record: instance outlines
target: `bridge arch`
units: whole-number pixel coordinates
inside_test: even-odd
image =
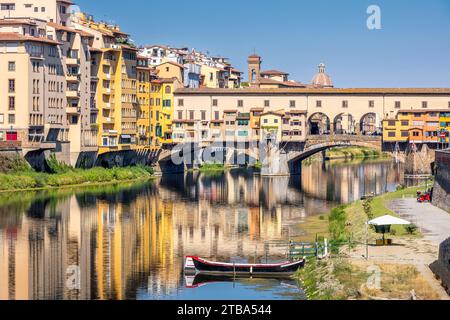
[[[355,133],[355,121],[353,115],[349,113],[339,113],[334,119],[333,127],[334,131],[334,134],[340,134],[338,135],[347,134],[351,134]]]
[[[359,125],[361,134],[366,135],[372,135],[375,133],[379,132],[380,127],[378,121],[379,117],[378,116],[375,112],[370,112],[365,114],[361,117]]]
[[[308,133],[311,135],[317,135],[330,134],[331,128],[331,122],[329,117],[324,113],[320,112],[316,112],[309,117],[308,122]]]
[[[381,138],[377,137],[362,137],[358,138],[357,136],[347,135],[349,136],[342,136],[338,138],[338,136],[334,136],[333,138],[319,139],[312,140],[306,144],[303,150],[289,152],[288,157],[288,163],[291,173],[299,173],[300,171],[302,161],[316,154],[332,148],[339,147],[347,147],[351,146],[373,148],[381,151],[382,147]]]

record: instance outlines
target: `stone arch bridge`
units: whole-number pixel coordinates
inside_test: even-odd
[[[372,148],[381,151],[382,149],[382,140],[380,136],[346,135],[312,135],[307,137],[305,141],[285,141],[279,144],[261,143],[257,142],[251,143],[232,144],[224,142],[221,147],[212,147],[206,144],[191,143],[176,146],[173,149],[161,151],[156,170],[163,173],[168,172],[180,172],[190,168],[197,167],[206,161],[205,153],[211,154],[211,148],[215,148],[217,153],[223,153],[219,158],[221,162],[236,165],[245,165],[255,163],[259,160],[262,164],[261,174],[267,176],[282,176],[294,174],[300,174],[302,161],[316,154],[331,148],[338,147],[356,146]]]

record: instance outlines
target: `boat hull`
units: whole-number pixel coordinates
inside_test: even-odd
[[[193,265],[198,273],[211,275],[230,276],[286,276],[294,274],[294,273],[305,265],[305,259],[295,262],[288,262],[280,264],[236,264],[212,262],[196,257],[187,257],[192,259]]]

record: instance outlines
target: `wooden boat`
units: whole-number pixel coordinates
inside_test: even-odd
[[[245,264],[231,263],[213,262],[194,256],[188,256],[186,259],[185,270],[193,270],[197,273],[212,275],[235,276],[285,276],[294,274],[300,268],[304,267],[306,261],[305,258],[294,262],[287,262],[272,264]]]

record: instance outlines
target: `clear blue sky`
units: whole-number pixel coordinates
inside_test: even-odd
[[[450,0],[317,0],[313,1],[297,0],[262,1],[254,0],[230,0],[224,1],[198,0],[189,2],[174,0],[131,0],[127,1],[111,0],[75,0],[82,10],[94,15],[95,19],[120,24],[123,30],[130,33],[136,44],[164,44],[194,48],[230,58],[235,66],[245,72],[247,56],[255,51],[264,58],[263,69],[277,69],[291,73],[291,79],[309,82],[317,71],[317,64],[324,62],[337,87],[450,87]],[[373,3],[381,7],[382,30],[369,31],[366,26],[367,7]]]

